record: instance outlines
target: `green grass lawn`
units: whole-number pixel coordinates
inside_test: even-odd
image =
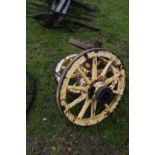
[[[89,0],[90,3],[96,5],[98,9],[96,13],[97,17],[94,22],[101,28],[102,32],[95,32],[82,28],[78,29],[76,32],[72,33],[64,29],[47,29],[38,24],[35,20],[27,17],[27,69],[35,78],[37,82],[36,87],[36,95],[32,106],[27,116],[27,155],[37,155],[39,152],[44,150],[46,155],[57,154],[66,154],[103,155],[121,155],[128,154],[128,148],[126,145],[128,138],[129,118],[128,114],[129,106],[128,69],[129,71],[128,62],[129,64],[128,40],[128,0]],[[61,114],[56,104],[56,91],[57,85],[54,79],[54,70],[57,63],[67,55],[80,52],[80,50],[68,44],[69,38],[74,38],[82,41],[89,42],[97,39],[103,42],[103,47],[115,53],[122,61],[125,67],[127,76],[125,93],[117,109],[105,120],[95,126],[83,128],[84,127],[78,127],[67,122]],[[47,121],[43,121],[43,118],[47,118]]]

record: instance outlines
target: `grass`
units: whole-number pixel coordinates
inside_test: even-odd
[[[90,3],[96,5],[99,11],[96,12],[97,17],[94,22],[101,28],[102,32],[94,32],[81,28],[72,33],[64,29],[47,29],[41,26],[31,18],[27,18],[27,70],[34,76],[37,81],[35,98],[32,106],[27,116],[27,154],[29,155],[38,154],[43,148],[46,154],[69,154],[70,150],[74,154],[79,151],[82,154],[113,154],[108,151],[113,150],[117,154],[128,154],[128,150],[125,145],[125,143],[128,138],[129,119],[128,114],[129,100],[128,63],[129,63],[128,52],[128,0],[96,0],[98,1],[89,0]],[[66,121],[60,113],[56,104],[56,89],[57,85],[54,79],[54,70],[57,63],[67,55],[80,52],[80,50],[67,44],[69,38],[74,38],[78,40],[89,42],[96,39],[103,42],[103,47],[115,53],[123,61],[127,75],[125,92],[119,105],[115,111],[106,119],[102,122],[92,127],[83,128],[72,125]],[[93,138],[93,147],[89,143]],[[48,121],[42,121],[45,116]],[[78,144],[72,144],[77,141]]]

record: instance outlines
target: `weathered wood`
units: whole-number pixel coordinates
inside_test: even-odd
[[[118,73],[116,74],[110,78],[109,78],[105,80],[105,84],[108,85],[118,78],[118,77],[122,74]]]
[[[70,109],[75,106],[81,102],[86,99],[86,95],[82,95],[79,97],[69,104],[68,105],[69,110]]]
[[[85,74],[80,67],[80,65],[77,69],[77,70],[84,79],[89,86],[91,82],[89,79]]]
[[[113,61],[110,60],[105,67],[99,77],[100,78],[104,79],[107,73],[107,72]]]
[[[86,100],[81,110],[78,115],[78,118],[81,119],[82,119],[86,111],[90,105],[92,101],[90,99],[86,99]]]
[[[94,57],[92,61],[92,81],[98,80],[97,79],[97,75],[98,77],[97,73],[98,75],[97,68],[97,57]]]
[[[79,48],[83,49],[87,50],[85,49],[98,48],[102,46],[102,43],[98,41],[94,41],[94,42],[87,44],[89,43],[85,43],[71,38],[70,40],[69,38],[69,43],[74,46]]]
[[[64,71],[58,86],[57,95],[57,101],[60,108],[68,120],[77,125],[86,126],[93,125],[100,122],[106,118],[110,113],[114,111],[120,100],[122,96],[125,86],[125,71],[122,66],[121,61],[113,54],[111,52],[105,51],[102,49],[93,49],[91,50],[85,51],[77,55],[69,64]],[[102,108],[104,109],[100,109],[98,114],[98,108],[101,108],[101,106],[97,106],[98,102],[97,104],[95,93],[101,86],[105,86],[111,88],[114,94],[114,96],[111,102],[106,104]],[[73,102],[67,104],[68,95],[68,91],[79,91],[81,95],[78,97],[75,95]],[[83,82],[78,85],[74,83],[70,85],[70,81],[74,74],[79,75],[75,77],[74,81],[81,79]],[[92,84],[95,89],[93,96],[89,96],[89,91],[92,87]],[[75,107],[80,110],[75,114],[73,114],[70,109]],[[103,69],[98,69],[99,61],[101,61],[100,63],[106,64]],[[99,79],[101,73],[106,78],[102,79]],[[107,72],[111,73],[111,77],[107,76]],[[85,114],[90,112],[89,116]],[[90,111],[87,110],[90,109]]]
[[[96,100],[92,102],[91,105],[91,119],[94,119],[95,117],[97,105],[97,101]]]

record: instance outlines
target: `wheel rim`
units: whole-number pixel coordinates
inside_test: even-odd
[[[71,61],[77,54],[74,54],[70,55],[61,60],[57,65],[55,69],[55,78],[58,83],[63,72],[66,68],[67,66]]]
[[[85,126],[93,125],[101,121],[109,115],[116,107],[122,96],[125,86],[125,71],[121,62],[115,55],[110,52],[104,50],[99,48],[93,49],[85,51],[76,56],[70,63],[66,68],[63,73],[59,82],[57,92],[57,103],[60,109],[67,119],[76,125]],[[101,88],[107,91],[106,89],[110,89],[112,91],[113,95],[112,99],[108,102],[103,104],[98,102],[97,97],[97,93]],[[72,84],[80,77],[86,82],[82,86],[80,85],[77,86]],[[72,96],[68,93],[71,89],[80,92],[79,96]],[[89,91],[91,87],[95,87],[91,97],[89,95]],[[75,73],[80,76],[74,77],[73,76]],[[103,90],[101,96],[103,95]]]

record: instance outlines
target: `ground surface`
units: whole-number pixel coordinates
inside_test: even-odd
[[[47,155],[59,155],[63,154],[66,155],[70,154],[89,155],[128,155],[128,106],[129,108],[128,101],[129,101],[128,94],[128,25],[128,0],[88,0],[97,6],[99,11],[96,13],[97,17],[94,22],[103,30],[99,33],[93,32],[82,28],[73,33],[67,31],[63,29],[47,29],[41,26],[35,21],[33,19],[27,18],[27,70],[36,78],[36,92],[33,104],[27,116],[27,155],[43,155],[44,153]],[[123,62],[126,69],[127,76],[125,93],[118,107],[109,117],[99,124],[92,127],[83,128],[75,126],[66,121],[60,113],[56,104],[56,84],[53,76],[54,74],[54,69],[58,61],[70,54],[80,52],[80,50],[67,44],[68,39],[72,37],[82,41],[89,41],[97,39],[103,42],[103,47],[112,51],[117,55],[118,55]]]

